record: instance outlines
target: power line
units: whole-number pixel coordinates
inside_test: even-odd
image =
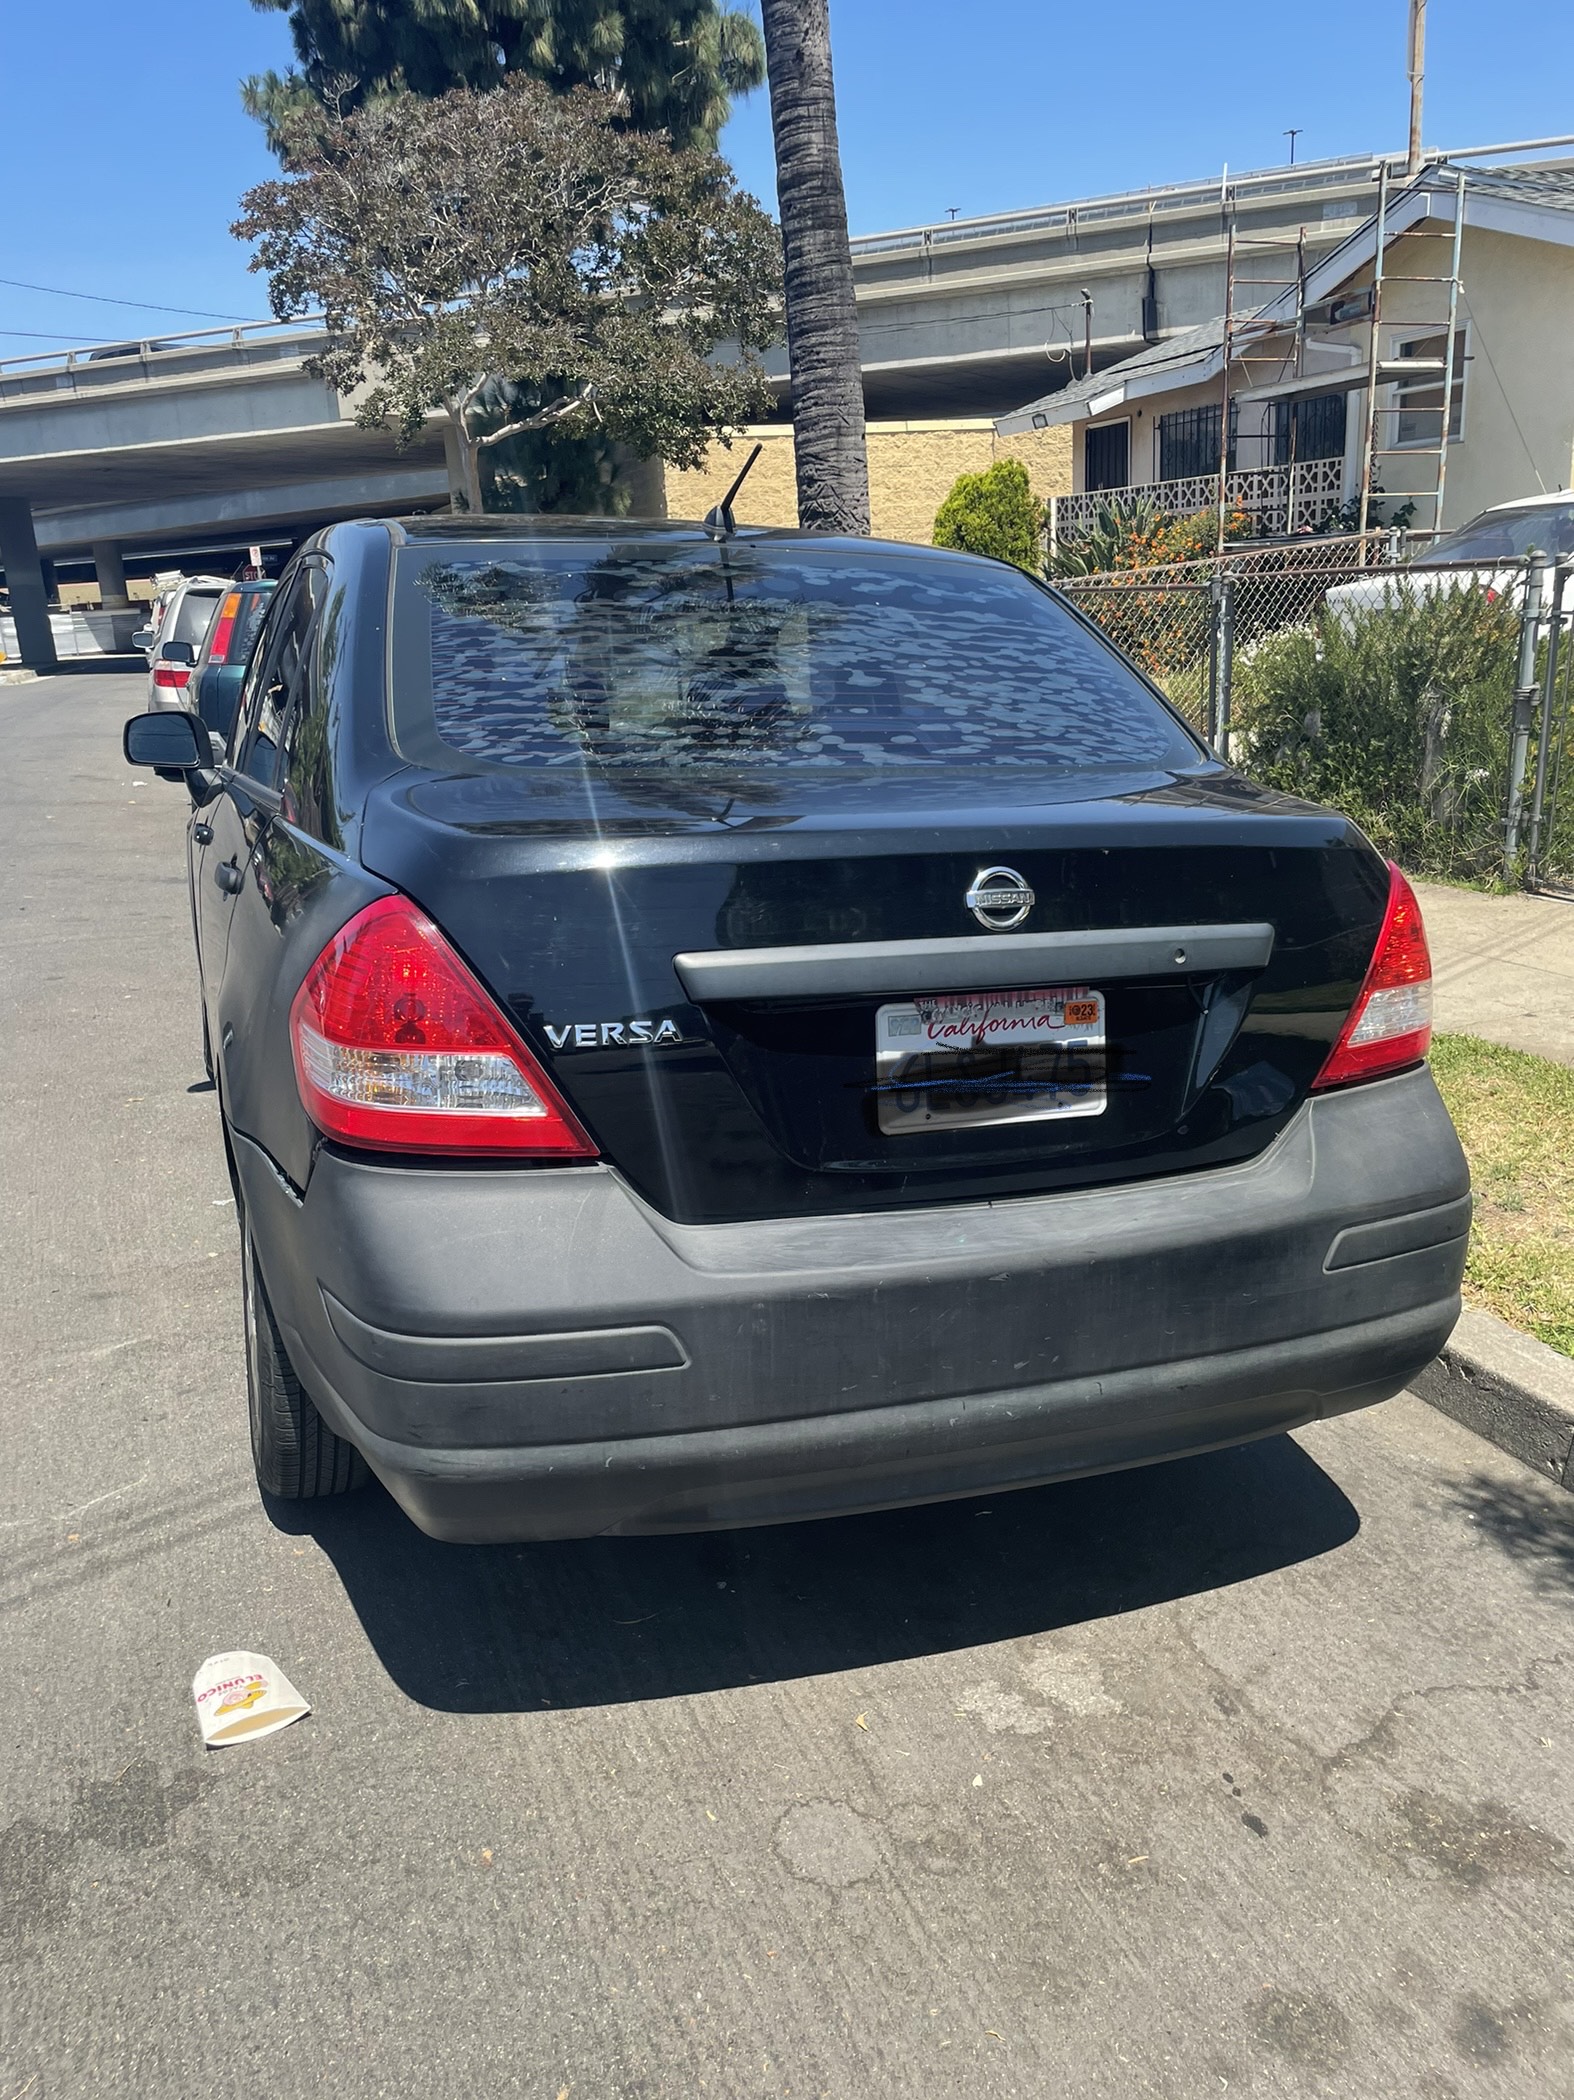
[[[82,292],[1,277],[0,284],[53,296],[60,296],[142,310],[194,317],[210,318],[241,322],[253,317],[132,300],[124,300],[105,295]],[[29,333],[25,331],[3,331],[7,333]]]
[[[0,337],[9,338],[22,337],[60,343],[59,331],[37,331],[10,329],[0,329]],[[84,338],[78,337],[77,340],[98,344],[118,343],[124,341],[124,337],[91,336]]]
[[[1017,320],[1026,318],[1055,317],[1068,314],[1083,314],[1085,301],[1079,298],[1072,302],[1005,310],[999,308],[968,310],[944,315],[947,321],[975,321],[997,319]],[[860,332],[865,334],[910,329],[915,325],[911,320],[860,320]],[[1022,346],[1022,354],[1029,355],[1042,346]]]

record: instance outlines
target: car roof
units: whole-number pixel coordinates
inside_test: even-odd
[[[1574,491],[1564,490],[1508,500],[1488,506],[1474,515],[1484,517],[1504,512],[1546,508],[1560,508],[1574,505]]]
[[[693,520],[627,518],[509,513],[459,514],[440,513],[397,519],[356,520],[326,528],[319,545],[341,532],[373,526],[391,533],[395,544],[491,541],[521,543],[544,540],[636,541],[713,546],[718,543],[715,530]],[[881,552],[948,563],[989,559],[961,551],[878,537],[832,535],[798,528],[739,524],[730,538],[733,543],[811,545],[819,549],[835,547],[860,553]]]

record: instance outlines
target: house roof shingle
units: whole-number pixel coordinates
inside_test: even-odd
[[[1223,346],[1224,323],[1222,315],[1202,325],[1166,339],[1118,363],[1071,382],[1001,419],[1001,426],[1020,427],[1036,413],[1054,409],[1056,420],[1065,420],[1064,411],[1072,405],[1090,401],[1133,378],[1155,376],[1178,369]]]
[[[1567,211],[1574,211],[1574,167],[1565,165],[1531,166],[1466,170],[1467,191]],[[1428,186],[1453,189],[1452,172],[1445,166],[1429,172]]]

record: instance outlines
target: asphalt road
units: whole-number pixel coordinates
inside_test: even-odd
[[[1,690],[0,1285],[4,1340],[3,1563],[0,2098],[463,2094],[607,2100],[740,2096],[1422,2095],[1573,2095],[1574,1503],[1410,1398],[1287,1440],[1111,1479],[873,1519],[707,1538],[479,1550],[431,1545],[378,1492],[288,1518],[260,1506],[246,1456],[235,1225],[201,1061],[181,855],[182,793],[122,767],[117,732],[138,685],[115,674]],[[206,1654],[239,1645],[272,1654],[314,1703],[313,1717],[268,1741],[204,1753],[188,1686]]]

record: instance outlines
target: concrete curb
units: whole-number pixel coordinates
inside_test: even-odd
[[[6,668],[0,664],[0,685],[18,685],[37,681],[39,676],[36,670],[16,667]]]
[[[1412,1392],[1564,1488],[1574,1490],[1574,1361],[1487,1312],[1467,1307],[1443,1352],[1412,1383]]]

